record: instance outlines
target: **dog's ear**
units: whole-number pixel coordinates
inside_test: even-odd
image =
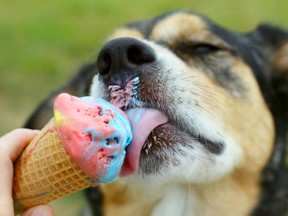
[[[279,91],[279,93],[288,93],[288,35],[288,31],[277,27],[265,24],[261,24],[251,35],[253,40],[257,43],[258,47],[264,51],[264,55],[266,55],[268,60],[271,67],[271,77],[274,84],[275,90]]]
[[[277,93],[280,97],[282,102],[286,105],[286,108],[288,108],[288,37],[287,35],[286,41],[283,42],[273,54],[272,57],[272,63],[274,74],[274,76],[272,76],[273,80],[274,87]],[[288,114],[288,110],[286,110],[287,115]]]
[[[287,120],[288,112],[288,31],[271,25],[265,24],[261,24],[256,30],[249,34],[250,38],[253,42],[263,54],[267,60],[266,68],[269,72],[273,92],[274,102],[279,101],[281,106],[279,108],[284,112],[283,114]]]
[[[64,86],[55,91],[41,102],[39,105],[30,116],[24,125],[25,128],[40,129],[52,118],[53,114],[53,103],[56,96],[61,93],[65,92],[71,94],[75,96],[84,96],[89,94],[90,90],[90,86],[92,82],[93,76],[97,73],[96,68],[96,63],[90,63],[85,66],[68,81]]]

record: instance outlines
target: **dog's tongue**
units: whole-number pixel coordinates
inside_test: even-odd
[[[130,122],[132,129],[133,134],[133,138],[132,143],[128,146],[126,156],[120,175],[122,177],[132,174],[138,170],[140,154],[142,148],[145,142],[152,130],[158,126],[168,122],[168,118],[164,114],[159,111],[155,109],[134,108],[127,111],[126,113]]]

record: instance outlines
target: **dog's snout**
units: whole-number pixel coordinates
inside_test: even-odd
[[[153,50],[150,46],[139,40],[132,38],[118,38],[120,39],[115,39],[108,42],[102,49],[99,54],[97,61],[97,66],[98,70],[101,75],[109,74],[113,75],[114,74],[126,72],[133,73],[137,72],[137,67],[141,66],[141,65],[150,63],[155,61],[155,54]]]

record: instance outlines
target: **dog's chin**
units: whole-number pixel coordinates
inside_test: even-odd
[[[138,171],[130,177],[146,182],[157,182],[160,184],[171,182],[194,183],[207,183],[215,181],[225,175],[233,169],[234,165],[237,161],[239,151],[236,149],[225,148],[225,144],[221,142],[211,141],[205,137],[182,128],[182,126],[171,122],[168,122],[155,128],[149,135],[142,148],[140,154]]]

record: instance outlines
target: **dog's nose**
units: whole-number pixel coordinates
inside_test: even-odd
[[[107,75],[109,81],[109,85],[113,84],[121,86],[128,82],[137,76],[139,72],[139,67],[153,62],[156,58],[153,49],[148,45],[141,41],[134,38],[119,38],[110,41],[103,47],[99,54],[97,61],[97,67],[100,75]]]

